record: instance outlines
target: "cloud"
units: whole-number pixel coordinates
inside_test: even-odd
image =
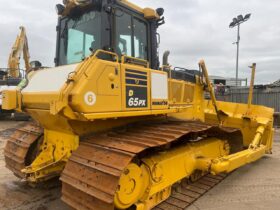
[[[19,26],[23,25],[26,27],[31,57],[32,60],[40,60],[45,65],[49,66],[53,66],[53,61],[55,53],[56,31],[55,32],[57,17],[54,7],[58,0],[38,1],[32,0],[28,0],[22,1],[18,0],[16,1],[5,1],[5,6],[1,6],[0,13],[0,26],[2,29],[0,33],[0,41],[1,45],[0,54],[0,67],[6,67],[9,54],[12,46],[14,42],[19,31]]]
[[[161,7],[165,8],[166,24],[159,29],[161,36],[160,53],[167,49],[171,51],[170,61],[173,66],[180,66],[196,70],[199,59],[204,58],[211,74],[231,77],[235,77],[236,45],[231,44],[236,41],[236,29],[229,29],[228,25],[233,17],[240,14],[252,13],[251,19],[247,22],[241,25],[240,60],[239,65],[240,69],[239,73],[240,77],[250,77],[250,70],[248,67],[252,62],[257,62],[257,73],[256,77],[257,83],[270,83],[280,78],[280,28],[279,24],[280,14],[280,1],[274,0],[249,0],[245,1],[239,0],[171,0],[130,0],[143,7],[149,7],[156,8]],[[0,36],[0,66],[6,67],[9,53],[16,36],[19,32],[18,27],[23,24],[27,29],[30,51],[32,60],[40,60],[45,66],[53,66],[53,60],[55,53],[56,31],[57,16],[54,9],[55,4],[61,2],[57,0],[40,1],[36,0],[27,0],[23,1],[18,0],[14,1],[5,1],[5,5],[0,8],[0,25],[1,29]]]
[[[161,27],[160,31],[162,35],[161,51],[168,49],[172,52],[170,59],[173,65],[178,66],[183,66],[189,68],[197,68],[198,61],[201,57],[205,59],[211,74],[231,77],[235,77],[236,49],[236,45],[231,44],[236,41],[236,29],[229,29],[228,26],[232,18],[240,14],[252,13],[251,19],[247,22],[241,25],[240,58],[239,63],[239,73],[240,77],[250,77],[250,70],[248,67],[252,62],[257,62],[257,72],[256,79],[257,83],[269,83],[280,78],[280,31],[279,20],[280,16],[279,12],[280,6],[280,2],[276,0],[260,1],[262,0],[251,0],[245,1],[237,0],[230,0],[224,1],[220,0],[176,1],[169,1],[165,0],[157,1],[145,1],[135,0],[134,2],[143,6],[159,7],[163,6],[165,10],[166,24]]]

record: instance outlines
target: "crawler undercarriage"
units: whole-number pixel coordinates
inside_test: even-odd
[[[113,130],[109,132],[96,135],[88,135],[82,138],[79,148],[73,153],[61,175],[62,187],[62,200],[75,209],[126,209],[132,206],[137,209],[184,209],[223,179],[225,175],[214,176],[209,174],[211,159],[222,157],[230,153],[231,137],[243,138],[237,129],[221,128],[196,121],[162,121],[150,123],[135,124]],[[34,123],[27,123],[13,133],[7,143],[5,150],[5,158],[7,167],[19,177],[24,178],[22,171],[25,167],[29,166],[39,152],[42,143],[43,129]],[[53,178],[50,173],[48,179]]]

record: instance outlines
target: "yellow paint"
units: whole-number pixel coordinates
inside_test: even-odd
[[[120,0],[120,2],[124,4],[130,8],[140,13],[144,14],[144,17],[147,19],[159,19],[159,16],[155,10],[150,8],[144,8],[144,9],[135,4],[134,4],[131,2],[127,0]]]
[[[209,77],[207,68],[205,63],[204,60],[201,60],[199,63],[199,65],[201,69],[205,80],[206,80],[207,90],[209,92],[214,109],[215,107],[216,115],[217,117],[219,122],[221,121],[220,117],[220,113],[219,113],[220,111],[217,105],[216,96],[215,98],[214,88],[211,82],[210,83],[210,79]]]
[[[256,133],[254,138],[252,141],[247,150],[245,150],[220,158],[213,160],[213,164],[211,166],[211,173],[215,174],[224,173],[228,173],[244,165],[252,162],[257,160],[262,157],[265,153],[266,149],[266,146],[262,144],[261,140],[264,133],[265,129],[264,125],[261,125],[257,128]]]
[[[185,116],[185,118],[194,119],[201,119],[203,114],[203,103],[202,98],[203,92],[202,87],[198,84],[196,85],[188,82],[169,79],[169,83],[180,83],[182,87],[178,90],[177,86],[172,86],[169,90],[169,96],[173,98],[175,93],[180,95],[178,101],[169,99],[170,106],[166,105],[162,106],[151,106],[151,72],[156,72],[162,74],[166,74],[165,72],[152,70],[138,65],[134,65],[126,63],[120,64],[116,62],[105,61],[97,58],[100,53],[108,53],[100,50],[88,58],[78,66],[75,72],[68,80],[61,89],[54,92],[30,92],[22,94],[9,91],[12,105],[7,105],[6,109],[15,107],[15,101],[17,101],[17,107],[21,107],[23,102],[25,110],[38,110],[37,114],[41,113],[41,110],[49,110],[50,114],[56,117],[62,117],[80,121],[102,119],[107,119],[128,117],[150,115],[166,115],[172,113],[183,113],[195,107],[195,112],[188,111],[192,116]],[[147,107],[139,108],[126,108],[126,92],[125,73],[126,69],[132,69],[138,71],[147,73]],[[92,106],[86,103],[85,97],[88,92],[93,92],[96,96],[96,101]],[[22,95],[22,100],[14,99],[16,94],[19,99]],[[40,116],[37,117],[37,120],[41,121]],[[108,52],[110,54],[117,56],[116,54]]]
[[[14,110],[18,108],[21,104],[20,102],[19,104],[19,100],[20,96],[17,90],[4,90],[2,93],[2,109],[7,110]]]
[[[20,32],[16,39],[11,52],[9,56],[8,63],[8,76],[14,78],[20,78],[20,59],[22,53],[24,58],[26,73],[27,71],[27,74],[31,67],[29,62],[30,57],[28,45],[28,42],[26,34],[26,30],[22,25],[20,28]]]
[[[94,54],[86,57],[66,79],[64,84],[54,92],[22,92],[18,90],[8,90],[3,92],[3,108],[8,110],[15,109],[26,112],[44,128],[44,136],[40,145],[39,153],[31,165],[22,170],[29,182],[39,182],[44,181],[60,174],[71,155],[78,147],[80,138],[85,135],[106,131],[135,122],[153,120],[167,119],[186,120],[199,120],[203,122],[239,129],[243,136],[240,147],[246,148],[233,153],[230,148],[231,142],[230,136],[223,140],[212,137],[206,137],[196,142],[188,142],[168,148],[149,154],[130,164],[123,170],[114,199],[115,208],[126,209],[135,204],[136,210],[149,210],[168,198],[171,194],[172,186],[186,178],[195,177],[196,172],[218,174],[224,172],[228,173],[237,168],[261,158],[266,153],[270,153],[272,148],[273,134],[273,110],[266,107],[251,105],[252,93],[251,89],[248,105],[222,102],[217,103],[204,61],[199,62],[203,76],[197,74],[195,83],[171,78],[171,72],[150,69],[149,62],[141,59],[124,56],[120,57],[115,53],[102,50],[97,50]],[[168,75],[168,99],[158,99],[152,99],[151,73]],[[159,16],[155,10],[148,8],[142,8],[126,0],[118,1],[146,18],[159,20]],[[127,95],[130,97],[135,96],[137,87],[141,87],[147,97],[146,106],[127,106]],[[90,1],[68,0],[62,16],[67,16],[74,7],[87,7]],[[212,96],[210,101],[204,101],[204,91],[206,87]],[[108,57],[112,57],[112,61],[101,59],[104,55]],[[160,69],[170,69],[169,65]],[[255,69],[253,67],[252,84]]]
[[[255,78],[256,64],[254,63],[251,68],[252,68],[251,76],[250,85],[248,100],[248,114],[250,114],[251,104],[252,104],[253,94],[254,84]]]
[[[153,9],[149,8],[145,8],[143,9],[144,17],[147,19],[159,19],[160,18],[156,11]]]
[[[44,133],[44,139],[40,147],[40,153],[32,163],[32,164],[21,171],[26,174],[27,180],[31,182],[36,182],[46,180],[54,177],[60,174],[63,169],[65,164],[71,155],[73,151],[77,149],[79,145],[79,137],[77,136],[54,131],[46,130],[45,128]]]
[[[159,152],[141,160],[142,164],[138,166],[132,163],[124,171],[121,177],[119,185],[120,186],[116,194],[114,203],[117,208],[121,209],[125,209],[136,203],[137,209],[147,210],[152,208],[164,200],[168,198],[171,192],[171,186],[184,178],[190,177],[197,169],[205,172],[209,171],[211,164],[211,160],[217,158],[227,155],[229,152],[227,143],[228,142],[213,138],[209,138],[200,142],[194,143],[189,143],[185,145],[174,148],[166,152]]]
[[[144,8],[144,9],[133,3],[127,0],[120,0],[120,2],[124,5],[141,14],[143,14],[146,19],[158,19],[160,18],[156,11],[154,9],[148,8]],[[66,16],[69,15],[72,10],[76,7],[86,7],[89,5],[90,1],[88,2],[83,2],[85,1],[80,2],[79,0],[68,0],[66,5],[64,6],[66,7],[62,15],[62,16]]]
[[[221,173],[229,173],[234,170],[240,167],[255,161],[259,159],[265,154],[266,146],[262,145],[261,144],[258,148],[254,149],[249,148],[249,149],[224,157],[214,160],[213,159],[213,163],[211,166],[211,173],[215,175]]]
[[[265,129],[262,136],[262,144],[266,146],[266,153],[271,153],[273,138],[273,132],[274,134],[273,125],[273,116],[274,110],[271,108],[255,105],[250,105],[250,115],[248,115],[248,104],[241,104],[226,102],[217,102],[218,107],[225,112],[228,116],[221,116],[221,123],[223,126],[235,128],[239,129],[242,133],[243,137],[243,144],[246,148],[250,145],[255,136],[260,125],[263,125]],[[209,123],[215,124],[219,123],[217,119],[216,113],[211,101],[205,101],[205,121]]]
[[[137,210],[147,210],[168,198],[171,192],[171,186],[184,178],[189,177],[197,170],[214,173],[229,172],[243,165],[259,159],[266,153],[271,152],[273,135],[272,123],[273,115],[273,110],[266,107],[251,105],[248,116],[248,105],[204,100],[204,87],[212,88],[207,79],[207,84],[202,82],[202,78],[196,75],[196,83],[168,78],[168,97],[167,104],[158,106],[152,105],[151,90],[151,72],[168,75],[165,71],[150,70],[148,63],[139,59],[129,62],[129,58],[122,57],[121,63],[115,53],[99,50],[79,64],[60,89],[54,92],[32,92],[8,91],[4,92],[4,104],[6,108],[16,108],[27,112],[45,128],[44,142],[41,147],[42,150],[33,163],[23,171],[31,182],[38,182],[59,175],[71,154],[78,146],[80,137],[92,133],[105,131],[134,122],[169,118],[180,120],[198,120],[208,123],[218,124],[229,127],[240,129],[243,136],[241,147],[248,148],[234,153],[230,153],[227,141],[211,138],[199,142],[187,144],[148,156],[142,159],[140,166],[133,164],[129,165],[120,180],[120,187],[115,197],[115,205],[120,209],[124,209],[135,203]],[[126,97],[136,95],[132,89],[128,89],[128,94],[126,87],[141,87],[147,87],[147,106],[129,108],[126,104]],[[112,55],[115,59],[110,61],[99,59],[100,53]],[[127,84],[126,79],[135,79],[135,84]],[[131,76],[125,75],[128,69],[134,71]],[[207,78],[207,69],[204,67],[204,74]],[[217,119],[217,109],[221,114]]]
[[[142,197],[145,192],[146,188],[148,187],[149,173],[144,166],[140,167],[133,163],[129,165],[128,165],[124,171],[120,179],[119,184],[119,188],[115,196],[114,201],[115,207],[119,209],[124,209],[128,208],[133,204],[137,202],[140,197]]]

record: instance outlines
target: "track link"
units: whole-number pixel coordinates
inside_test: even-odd
[[[24,174],[20,171],[32,162],[31,161],[30,159],[32,155],[31,152],[32,146],[34,142],[40,138],[43,134],[43,129],[34,123],[25,123],[21,127],[16,129],[13,133],[8,139],[6,145],[4,149],[4,153],[6,165],[7,168],[11,170],[14,174],[20,178],[24,178]]]
[[[133,159],[142,157],[149,152],[177,142],[186,142],[192,139],[196,139],[200,136],[211,135],[216,135],[218,130],[221,135],[230,132],[235,132],[228,129],[223,131],[216,127],[198,122],[191,121],[189,122],[169,122],[134,126],[123,131],[113,132],[87,137],[81,140],[79,148],[71,156],[61,176],[62,186],[62,200],[75,209],[84,210],[114,210],[114,196],[118,187],[119,179],[125,168]],[[213,177],[208,174],[197,182],[181,186],[179,191],[174,191],[171,197],[156,207],[155,209],[173,210],[183,209],[189,205],[208,190],[218,183],[224,176]]]
[[[227,175],[225,174],[221,174],[216,176],[210,175],[212,174],[207,174],[196,181],[194,182],[188,181],[190,180],[185,181],[181,184],[175,188],[174,186],[171,196],[166,200],[160,204],[156,206],[153,210],[184,210],[188,207],[207,192],[218,184],[223,180],[225,179]]]

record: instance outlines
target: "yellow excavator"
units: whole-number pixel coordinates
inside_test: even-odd
[[[155,210],[183,210],[207,191],[224,179],[227,174],[236,169],[259,159],[272,151],[273,133],[273,109],[261,106],[252,105],[252,90],[247,104],[241,104],[216,101],[204,61],[199,61],[199,70],[195,71],[182,68],[173,68],[168,63],[169,52],[164,53],[163,64],[159,65],[157,30],[164,22],[164,9],[142,8],[125,0],[68,0],[56,6],[58,12],[56,67],[35,71],[23,89],[4,91],[3,108],[9,110],[14,109],[27,113],[34,119],[33,123],[26,124],[15,131],[7,142],[4,152],[6,165],[14,174],[32,184],[38,184],[59,176],[62,183],[62,200],[74,209],[85,210],[111,210],[116,209]],[[204,91],[210,91],[211,100],[204,100]],[[252,79],[257,66],[252,64]]]
[[[22,25],[20,28],[20,32],[16,38],[9,56],[7,68],[1,68],[0,71],[0,116],[2,117],[6,117],[6,115],[9,115],[13,112],[9,111],[2,110],[2,91],[8,89],[15,89],[25,77],[25,75],[31,68],[30,61],[30,57],[28,45],[28,42],[26,34],[26,30]],[[20,60],[23,53],[23,57],[25,64],[25,70],[21,70],[20,65]],[[19,114],[16,118],[21,119],[26,118],[26,116],[25,115]]]
[[[20,32],[16,39],[16,40],[12,48],[12,50],[9,57],[8,64],[8,76],[14,78],[22,78],[20,70],[20,60],[22,53],[25,64],[25,68],[27,72],[31,67],[30,64],[30,56],[29,51],[28,42],[26,34],[26,30],[22,25],[20,28]]]

